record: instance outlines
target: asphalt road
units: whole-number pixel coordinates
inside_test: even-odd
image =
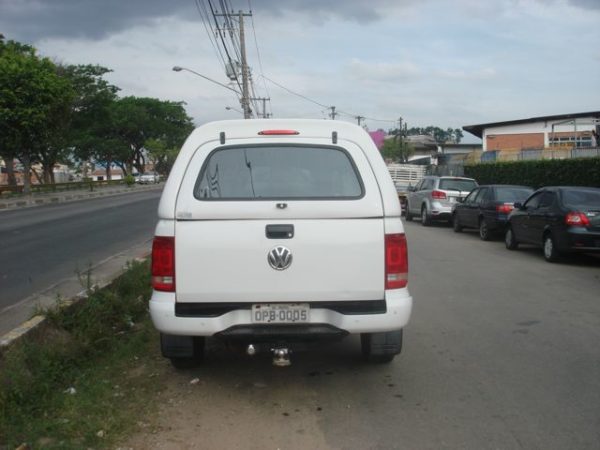
[[[475,233],[456,234],[447,226],[424,227],[415,222],[406,224],[410,255],[410,289],[415,299],[413,319],[405,330],[404,352],[390,365],[369,365],[360,360],[358,339],[354,337],[332,346],[323,346],[310,353],[294,354],[291,368],[273,368],[267,356],[243,357],[213,343],[203,367],[178,373],[164,361],[159,413],[152,418],[153,433],[142,430],[125,444],[139,448],[347,449],[600,449],[600,259],[586,256],[559,264],[545,263],[539,250],[506,251],[502,242],[481,242]]]
[[[90,267],[115,254],[151,239],[156,223],[156,214],[160,192],[157,190],[43,206],[0,212],[0,310],[79,272],[83,272]]]

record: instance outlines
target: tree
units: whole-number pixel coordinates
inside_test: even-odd
[[[406,130],[406,135],[410,136],[423,135],[428,135],[433,137],[439,144],[448,143],[454,143],[459,144],[463,137],[462,130],[458,128],[456,129],[448,128],[445,130],[436,126],[428,126],[426,127],[412,127]],[[389,134],[395,134],[396,130],[392,130]]]
[[[83,163],[85,177],[86,162],[93,158],[106,164],[107,179],[111,179],[110,168],[118,152],[117,148],[119,144],[114,135],[111,111],[114,104],[117,100],[118,87],[110,84],[102,77],[106,74],[111,73],[110,69],[96,65],[70,65],[62,67],[62,76],[68,79],[73,86],[75,94],[71,106],[71,120],[68,141],[73,157]]]
[[[0,133],[3,137],[3,145],[9,144],[10,148],[4,151],[9,155],[18,157],[24,168],[24,193],[30,193],[30,181],[31,165],[40,160],[40,155],[56,137],[60,131],[60,117],[64,114],[65,105],[70,102],[72,95],[71,85],[57,74],[56,66],[47,58],[39,57],[33,47],[10,41],[0,40]]]
[[[167,147],[165,141],[157,139],[148,139],[144,145],[145,148],[148,152],[149,157],[154,166],[156,172],[162,175],[168,175],[172,167],[179,152],[179,146],[175,147]]]
[[[151,139],[159,140],[168,148],[179,148],[193,128],[192,120],[188,115],[180,102],[163,101],[152,98],[124,97],[113,104],[113,126],[116,137],[121,143],[120,148],[130,148],[127,156],[121,159],[118,163],[126,174],[131,174],[134,166],[139,173],[143,173],[146,162],[146,154],[144,146]]]
[[[386,159],[390,159],[397,162],[403,163],[407,162],[409,157],[414,153],[414,149],[409,143],[404,140],[399,136],[394,136],[393,138],[387,139],[384,142],[382,149],[382,154]]]

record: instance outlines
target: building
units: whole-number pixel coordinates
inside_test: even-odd
[[[506,150],[516,151],[529,150],[541,150],[545,148],[592,148],[600,146],[598,135],[600,131],[600,111],[537,117],[500,122],[463,126],[464,130],[482,139],[483,151]]]

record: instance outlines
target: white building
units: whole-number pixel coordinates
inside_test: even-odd
[[[492,123],[464,126],[464,130],[482,139],[483,151],[500,150],[537,150],[552,147],[583,148],[599,147],[598,136],[600,132],[600,111],[591,112],[546,116]]]

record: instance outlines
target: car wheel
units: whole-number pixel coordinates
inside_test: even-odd
[[[403,334],[402,330],[397,330],[397,331],[374,333],[361,333],[361,348],[364,359],[369,362],[376,363],[389,363],[394,359],[395,355],[400,353],[402,348]]]
[[[557,249],[553,238],[551,233],[547,233],[544,235],[543,246],[543,254],[546,261],[551,262],[556,262],[560,257],[560,253]]]
[[[479,235],[481,240],[485,241],[489,241],[491,236],[490,235],[490,231],[486,222],[484,218],[480,218],[479,227]]]
[[[431,223],[431,219],[427,211],[427,206],[425,205],[423,205],[421,212],[421,224],[424,226],[429,226]]]
[[[205,338],[196,336],[182,336],[166,335],[161,333],[161,349],[163,356],[169,358],[173,366],[177,369],[188,369],[197,367],[203,362],[205,350]]]
[[[508,226],[505,235],[505,244],[506,248],[510,250],[514,250],[518,248],[518,244],[511,226]]]
[[[457,214],[455,213],[453,216],[452,225],[453,223],[453,228],[454,232],[462,232],[463,228],[460,224],[459,219]]]
[[[412,221],[413,216],[411,212],[410,211],[409,204],[407,201],[405,208],[405,220],[408,221]]]

